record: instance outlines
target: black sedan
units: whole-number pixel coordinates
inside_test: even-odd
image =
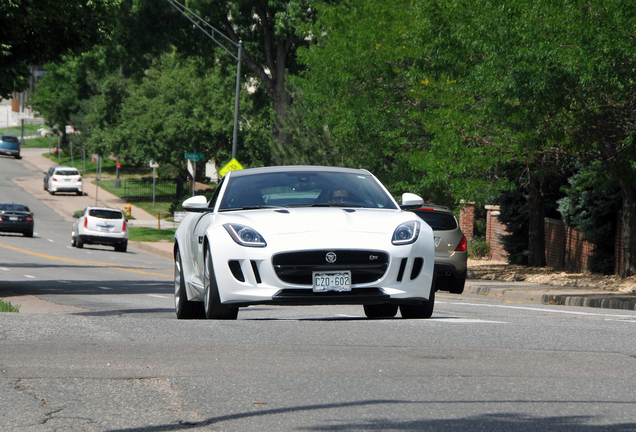
[[[34,221],[33,214],[26,205],[19,203],[12,203],[4,202],[0,204],[0,232],[10,232],[21,233],[26,237],[33,237]]]

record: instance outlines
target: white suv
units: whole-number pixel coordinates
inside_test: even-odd
[[[44,189],[48,191],[52,195],[58,192],[68,192],[75,193],[78,195],[83,195],[83,188],[82,177],[77,168],[66,166],[53,166],[45,173],[44,184]]]
[[[126,252],[129,234],[127,221],[122,211],[114,208],[87,206],[77,218],[72,227],[71,240],[71,245],[78,248],[82,248],[86,244],[93,244],[114,246],[115,251]]]

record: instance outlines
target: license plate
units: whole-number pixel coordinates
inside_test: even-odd
[[[104,232],[110,232],[110,228],[106,227],[101,227],[101,231]]]
[[[20,219],[17,217],[9,217],[9,220],[12,221],[17,221]]]
[[[323,273],[313,272],[313,292],[319,292],[336,291],[340,292],[347,291],[351,291],[351,271],[345,271],[343,272],[335,272]]]

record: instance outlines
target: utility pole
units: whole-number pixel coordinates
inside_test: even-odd
[[[233,132],[232,159],[236,158],[237,148],[238,125],[239,105],[240,81],[241,62],[243,45],[241,40],[237,44],[185,6],[175,0],[166,0],[205,34],[211,39],[234,59],[237,61],[236,91],[235,96],[234,128]],[[220,36],[239,51],[236,56],[215,38],[215,34]],[[212,35],[207,32],[200,24],[205,26],[212,30]],[[193,20],[190,15],[194,16],[198,21]]]

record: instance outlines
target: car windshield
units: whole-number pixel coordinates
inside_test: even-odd
[[[0,141],[6,142],[10,142],[14,143],[19,144],[19,141],[17,137],[15,136],[8,135],[4,135],[0,137]]]
[[[10,142],[2,141],[4,142],[0,142],[0,148],[10,150],[18,150],[19,148],[19,143]]]
[[[21,211],[30,212],[29,208],[25,206],[20,204],[10,203],[0,203],[0,211]]]
[[[434,230],[453,230],[457,228],[457,223],[455,218],[453,215],[446,213],[426,211],[415,211],[416,214],[421,218]]]
[[[343,207],[382,208],[397,209],[390,197],[372,176],[363,174],[332,171],[300,171],[270,172],[244,176],[231,177],[221,201],[219,208],[221,211],[226,210],[275,207],[335,206]]]
[[[104,219],[121,219],[123,218],[123,214],[119,211],[114,210],[94,209],[90,209],[89,212],[89,216]]]
[[[55,175],[69,176],[75,176],[79,175],[79,172],[76,170],[57,170],[55,173]]]

